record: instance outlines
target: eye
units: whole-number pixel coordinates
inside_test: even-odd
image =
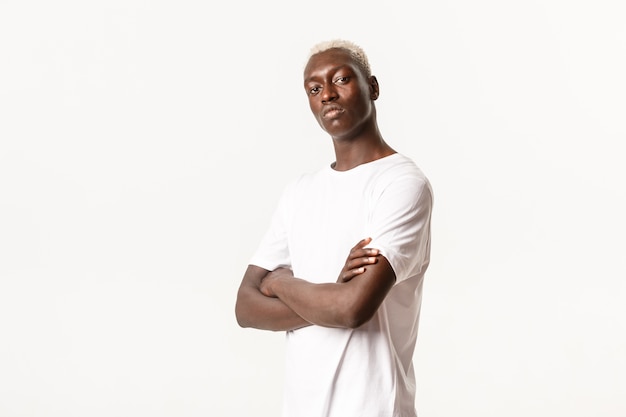
[[[338,84],[346,84],[350,79],[350,77],[346,76],[340,76],[335,79],[335,83]]]
[[[322,90],[321,89],[319,86],[313,86],[315,87],[310,87],[308,90],[308,94],[310,95],[314,95],[318,93]]]

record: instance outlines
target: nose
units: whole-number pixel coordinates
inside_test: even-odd
[[[333,83],[329,83],[323,87],[321,99],[322,99],[322,103],[328,103],[333,101],[337,99],[338,98],[338,94]]]

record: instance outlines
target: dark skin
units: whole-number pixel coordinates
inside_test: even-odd
[[[328,327],[356,328],[370,320],[395,282],[395,273],[385,257],[379,254],[378,250],[364,247],[372,240],[368,238],[360,241],[350,250],[345,263],[335,282],[316,284],[306,281],[306,277],[294,277],[291,270],[283,268],[271,271],[250,264],[245,273],[237,295],[236,316],[240,326],[277,331],[298,329],[312,324]],[[313,55],[304,70],[304,86],[312,113],[320,125],[332,138],[336,159],[332,166],[335,170],[344,171],[395,153],[393,149],[385,143],[378,128],[374,102],[379,96],[379,86],[375,76],[368,76],[345,50],[335,48]]]

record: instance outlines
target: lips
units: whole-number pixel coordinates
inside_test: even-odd
[[[332,105],[328,107],[327,107],[323,110],[322,115],[325,118],[333,118],[337,116],[341,113],[343,112],[343,108],[337,105]]]

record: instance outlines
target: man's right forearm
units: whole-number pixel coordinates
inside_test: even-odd
[[[264,330],[281,331],[285,331],[292,330],[307,326],[311,324],[297,314],[279,299],[265,296],[259,291],[259,283],[263,277],[267,272],[258,267],[250,266],[238,292],[235,311],[238,324],[242,327],[250,327]]]
[[[236,309],[236,315],[238,323],[242,327],[250,327],[264,330],[283,331],[294,330],[311,324],[299,316],[279,299],[267,297],[251,288],[240,289],[240,295],[237,302]]]

